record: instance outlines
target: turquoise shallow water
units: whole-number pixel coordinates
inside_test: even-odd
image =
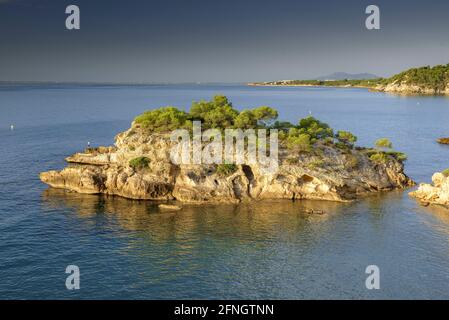
[[[187,298],[252,298],[256,299],[341,298],[449,298],[449,213],[446,209],[421,207],[404,192],[381,194],[350,204],[305,201],[301,202],[277,201],[246,205],[215,205],[187,206],[177,213],[162,213],[150,202],[82,195],[49,189],[37,179],[39,172],[64,167],[64,157],[84,148],[88,140],[94,145],[110,145],[116,133],[126,129],[134,116],[146,109],[167,105],[186,107],[194,100],[211,98],[215,94],[226,94],[238,108],[268,105],[278,108],[281,119],[293,121],[310,113],[337,129],[348,129],[359,137],[358,145],[370,145],[379,137],[390,137],[396,149],[408,153],[406,171],[416,182],[428,181],[434,172],[449,167],[449,148],[435,143],[436,138],[449,135],[449,99],[442,97],[399,97],[357,89],[311,88],[270,88],[223,85],[135,86],[61,86],[0,86],[0,283],[0,298]],[[81,271],[81,290],[72,292],[65,288],[65,267],[70,264],[77,264]],[[365,289],[365,267],[371,264],[379,265],[381,275],[381,290]],[[311,216],[304,213],[306,208],[320,208],[328,212],[328,216]],[[8,130],[11,124],[15,125],[15,131]]]

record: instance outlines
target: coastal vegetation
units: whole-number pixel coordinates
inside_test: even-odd
[[[319,140],[323,140],[332,141],[335,139],[350,146],[358,139],[348,131],[339,131],[335,136],[333,129],[329,125],[318,120],[311,116],[299,120],[297,125],[284,121],[283,122],[277,121],[278,115],[277,110],[267,106],[263,106],[251,109],[246,109],[242,111],[236,110],[226,96],[217,95],[210,101],[205,101],[193,102],[189,112],[182,111],[174,107],[165,107],[145,112],[135,118],[134,123],[139,126],[150,132],[167,132],[177,129],[191,129],[193,121],[200,121],[203,129],[209,129],[211,128],[223,130],[232,128],[237,129],[276,129],[280,130],[279,138],[290,148],[305,151],[309,151],[312,145]]]
[[[351,133],[347,131],[338,131],[336,137],[340,142],[346,144],[352,147],[357,140],[357,137]]]
[[[168,106],[153,110],[147,111],[140,115],[135,118],[135,123],[140,125],[150,131],[157,132],[168,131],[178,129],[188,125],[187,121],[188,119],[188,115],[187,113],[176,108]]]
[[[392,144],[390,140],[387,138],[380,138],[382,139],[378,139],[375,143],[375,146],[380,149],[390,149],[392,148]]]
[[[130,160],[129,163],[130,167],[134,168],[135,169],[141,169],[146,168],[148,167],[150,163],[150,159],[146,157],[142,156]]]
[[[278,112],[272,108],[265,106],[244,110],[239,112],[225,96],[217,95],[210,101],[205,101],[193,102],[189,112],[182,111],[174,107],[163,107],[158,109],[147,111],[135,118],[134,123],[153,132],[166,132],[177,129],[191,129],[193,121],[201,121],[203,130],[213,128],[220,129],[237,128],[241,129],[258,128],[269,128],[278,116]]]
[[[446,87],[449,82],[449,64],[445,65],[437,65],[433,67],[427,66],[422,67],[418,68],[412,68],[408,70],[395,75],[390,78],[381,80],[381,83],[387,84],[388,83],[404,83],[408,85],[412,85],[421,86],[433,89],[437,91],[443,91]]]
[[[386,153],[380,152],[378,152],[373,154],[369,157],[371,161],[379,163],[385,163],[387,161],[387,157]]]
[[[412,68],[387,78],[363,79],[323,80],[286,80],[263,82],[250,83],[250,85],[285,86],[314,86],[337,87],[360,87],[389,92],[417,93],[432,94],[449,94],[449,64],[444,65],[427,66]]]
[[[228,176],[237,171],[237,166],[234,164],[219,164],[217,167],[216,171],[219,176],[224,177]]]
[[[223,130],[230,128],[239,129],[279,129],[279,143],[289,150],[299,153],[307,153],[311,152],[318,153],[322,145],[334,146],[342,152],[347,152],[353,149],[358,137],[348,131],[342,130],[335,132],[328,124],[321,121],[312,116],[308,116],[299,120],[296,124],[286,121],[278,121],[278,111],[268,106],[264,106],[240,111],[233,106],[226,96],[216,95],[209,101],[193,102],[189,112],[172,107],[165,107],[145,112],[135,118],[134,123],[147,131],[159,133],[179,129],[191,130],[193,121],[201,121],[202,130],[213,128]],[[402,153],[393,151],[391,141],[385,137],[375,141],[375,148],[366,150],[370,159],[375,162],[383,163],[392,157],[400,161],[406,161],[406,155]],[[228,165],[218,168],[219,174],[226,175],[232,173],[232,167]],[[135,166],[141,166],[140,162],[136,161]]]
[[[408,156],[404,153],[393,150],[393,146],[391,141],[387,138],[381,138],[375,141],[375,148],[367,149],[367,153],[371,161],[378,163],[385,163],[390,156],[401,162],[406,161]]]

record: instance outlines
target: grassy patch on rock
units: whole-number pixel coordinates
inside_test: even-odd
[[[148,168],[150,163],[150,159],[146,157],[142,156],[140,157],[138,157],[131,160],[129,162],[130,167],[131,167],[135,169],[141,169]]]
[[[218,164],[216,171],[218,175],[222,177],[226,177],[232,174],[236,171],[237,171],[237,165],[233,164],[220,164],[219,166]]]

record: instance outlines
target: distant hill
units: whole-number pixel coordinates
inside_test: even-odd
[[[427,66],[416,68],[412,68],[410,69],[395,75],[383,81],[385,86],[393,87],[398,90],[402,87],[415,87],[424,92],[445,93],[449,93],[449,64],[445,65],[437,65],[433,67]]]
[[[313,80],[319,80],[323,81],[330,80],[346,80],[344,79],[353,80],[374,79],[379,78],[378,76],[373,74],[367,73],[362,73],[352,74],[344,72],[336,72],[329,75],[316,78],[316,79]]]

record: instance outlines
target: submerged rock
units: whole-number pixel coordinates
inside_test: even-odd
[[[304,211],[308,214],[309,214],[325,215],[327,213],[322,210],[316,209],[307,209]]]
[[[170,150],[173,145],[167,134],[152,133],[134,124],[130,129],[117,135],[113,147],[90,148],[84,152],[75,154],[65,159],[70,164],[62,171],[50,171],[41,173],[40,178],[43,182],[55,188],[61,188],[81,193],[114,195],[134,199],[159,200],[177,200],[185,202],[226,202],[231,203],[256,199],[308,199],[317,200],[350,201],[375,192],[399,189],[412,185],[413,181],[405,174],[403,164],[393,156],[388,155],[383,163],[372,161],[369,157],[368,149],[358,148],[343,150],[332,144],[317,143],[312,152],[296,153],[280,147],[279,154],[279,167],[276,173],[267,174],[257,165],[237,165],[234,171],[224,175],[218,171],[216,164],[177,165],[170,162]]]
[[[449,145],[449,138],[440,138],[436,140],[438,141],[437,142],[441,144],[445,144]]]
[[[182,209],[182,207],[175,205],[160,204],[158,207],[159,207],[159,209],[167,211],[178,211]]]
[[[420,201],[422,205],[427,206],[431,204],[441,205],[449,208],[449,176],[442,173],[435,173],[432,177],[433,184],[421,184],[417,190],[410,193],[410,196],[414,197]]]

